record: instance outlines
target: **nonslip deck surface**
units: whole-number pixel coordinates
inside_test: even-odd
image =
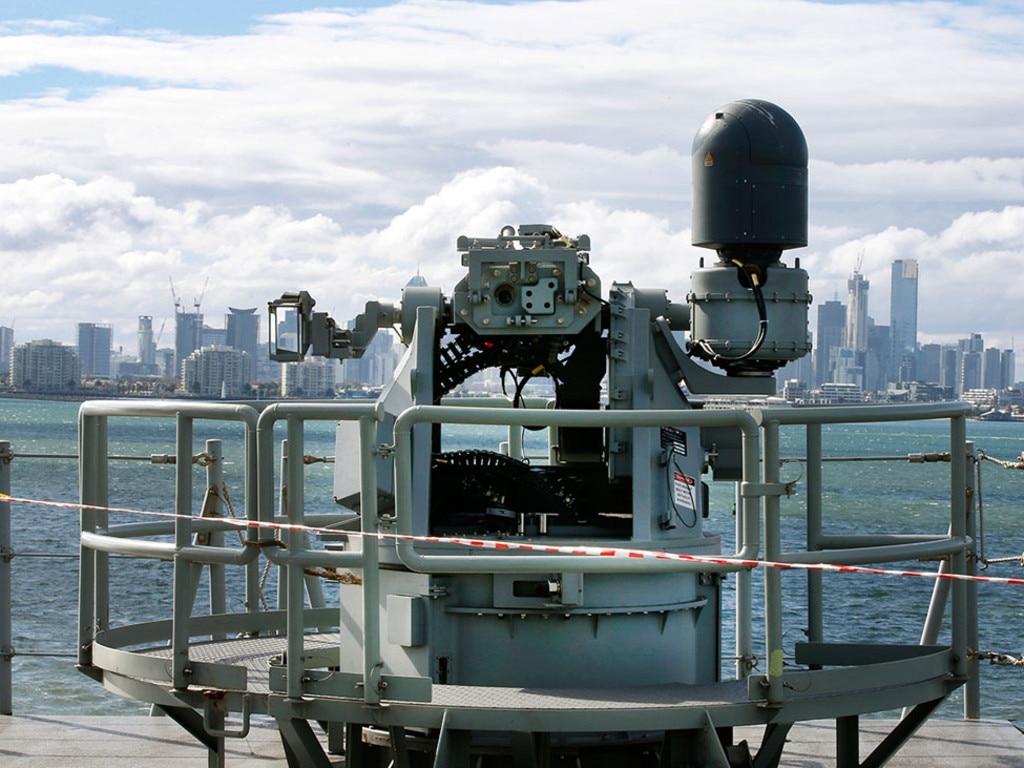
[[[206,752],[178,726],[166,718],[125,717],[15,716],[0,716],[0,763],[6,768],[130,768],[205,768],[208,764]],[[1003,721],[974,721],[936,720],[927,722],[890,763],[887,768],[961,768],[965,766],[1024,768],[1024,735],[1011,724]],[[799,724],[791,731],[781,768],[825,768],[835,765],[835,734],[831,721]],[[227,741],[226,765],[235,768],[284,766],[284,753],[272,721],[256,717],[246,739]],[[881,737],[893,727],[889,721],[861,721],[861,757],[865,757]],[[756,745],[760,738],[760,727],[736,728],[736,739],[744,738]],[[334,766],[344,766],[344,759],[335,755]]]
[[[735,704],[748,702],[747,680],[729,682],[703,685],[666,684],[634,688],[542,689],[490,686],[434,685],[431,705],[440,708],[452,707],[486,709],[550,710],[649,709]],[[196,661],[240,666],[246,668],[248,692],[258,695],[268,695],[270,659],[283,655],[287,639],[281,635],[192,643],[189,648],[190,658]],[[314,657],[319,653],[329,660],[333,651],[335,656],[340,641],[337,633],[313,633],[303,636],[306,656]],[[170,648],[161,647],[142,652],[147,655],[170,658]]]

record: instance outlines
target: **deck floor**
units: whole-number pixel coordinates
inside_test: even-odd
[[[74,717],[28,715],[20,716],[0,716],[0,763],[6,768],[56,768],[62,766],[86,768],[205,768],[208,764],[206,752],[178,726],[166,718],[125,717]],[[1024,735],[1011,724],[1003,721],[976,721],[930,720],[889,764],[887,768],[959,768],[966,766],[997,766],[1001,768],[1024,768]],[[801,723],[793,728],[782,761],[783,768],[826,768],[835,764],[835,740],[832,722]],[[226,765],[232,768],[254,768],[285,764],[280,740],[272,720],[255,717],[249,735],[244,739],[227,741]],[[861,759],[893,725],[885,721],[862,721]],[[761,729],[747,726],[736,730],[736,739],[744,738],[757,745]],[[344,766],[344,758],[334,756],[334,766]]]

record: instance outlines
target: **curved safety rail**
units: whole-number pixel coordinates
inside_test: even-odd
[[[241,735],[252,712],[276,717],[296,764],[327,765],[309,735],[308,722],[321,721],[345,728],[351,745],[363,724],[394,730],[419,726],[437,730],[436,766],[463,748],[467,731],[588,732],[632,730],[678,732],[748,724],[768,724],[762,751],[780,750],[789,724],[814,717],[856,718],[858,713],[900,707],[914,708],[881,750],[895,749],[970,672],[968,629],[974,607],[966,582],[953,582],[951,645],[849,645],[825,641],[821,573],[808,570],[809,641],[796,647],[796,669],[783,664],[781,567],[766,567],[763,633],[768,661],[764,674],[754,675],[740,662],[734,679],[715,684],[579,691],[453,686],[393,673],[381,665],[380,547],[393,548],[403,566],[415,572],[484,573],[727,571],[737,574],[737,658],[753,656],[752,564],[874,564],[940,556],[948,574],[970,574],[973,536],[964,405],[626,412],[427,406],[410,407],[394,423],[394,445],[379,444],[380,409],[373,403],[278,403],[267,406],[172,401],[152,403],[86,402],[80,416],[82,514],[79,667],[115,691],[162,707],[212,750],[223,750],[223,738]],[[656,557],[596,558],[573,554],[506,551],[453,553],[452,545],[430,541],[412,526],[414,428],[428,423],[552,427],[732,427],[742,434],[736,550],[713,563]],[[929,419],[949,421],[949,534],[842,537],[824,534],[822,425],[833,423]],[[176,421],[174,518],[112,525],[108,511],[107,419],[111,417],[170,418]],[[306,421],[355,421],[360,435],[358,456],[338,457],[359,465],[360,516],[340,507],[336,514],[305,514],[303,449]],[[193,422],[204,418],[238,423],[245,515],[232,521],[194,510]],[[111,626],[111,553],[173,562],[172,615],[145,623]],[[362,672],[338,673],[338,608],[327,605],[311,584],[310,572],[357,571],[362,585]],[[790,488],[780,479],[780,427],[796,425],[805,429],[807,548],[783,552],[779,504]],[[244,568],[246,612],[229,614],[211,594],[211,615],[194,615],[198,568],[209,567],[211,587],[224,589],[217,569]],[[310,543],[309,529],[341,530],[361,537],[361,547],[351,550],[324,549]],[[384,515],[378,510],[378,467],[382,456],[393,458],[395,511]],[[276,605],[260,610],[261,569],[276,568],[280,587]],[[284,421],[290,459],[275,481],[275,426]],[[206,467],[209,487],[221,483],[222,463],[215,459]],[[225,545],[224,532],[242,530],[240,546]],[[230,712],[241,713],[242,727],[224,725]]]

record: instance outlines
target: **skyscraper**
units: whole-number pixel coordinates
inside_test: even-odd
[[[111,373],[112,326],[89,323],[78,323],[77,328],[77,346],[78,356],[81,362],[81,375],[92,376],[109,377]]]
[[[229,307],[229,314],[225,316],[226,339],[226,345],[234,349],[247,352],[254,362],[260,358],[258,344],[260,317],[257,313],[257,308],[240,309]]]
[[[981,388],[999,390],[1005,388],[1003,381],[1002,352],[997,348],[991,347],[985,349],[982,355],[981,376]]]
[[[10,358],[14,345],[14,329],[8,327],[0,326],[0,374],[6,374],[10,372]]]
[[[916,377],[911,365],[904,362],[914,360],[917,349],[918,277],[918,262],[914,259],[898,259],[893,262],[891,274],[890,322],[892,341],[892,364],[900,372],[899,381],[907,381]]]
[[[955,384],[955,395],[960,396],[972,389],[981,388],[982,358],[984,347],[984,342],[981,334],[973,333],[969,338],[959,340],[957,344],[957,380]]]
[[[152,316],[147,316],[143,315],[138,318],[137,342],[138,348],[138,360],[141,366],[148,368],[154,367],[156,363],[156,344],[154,339],[152,323]]]
[[[1008,388],[1013,386],[1016,382],[1016,372],[1015,351],[1012,349],[1004,349],[1001,354],[1002,382],[1001,388]]]
[[[866,350],[868,345],[868,299],[869,281],[862,276],[856,269],[848,281],[848,299],[844,345],[856,352],[862,352]]]
[[[832,350],[843,346],[843,339],[846,320],[846,307],[837,300],[832,300],[818,306],[817,330],[815,336],[817,342],[815,357],[815,384],[819,386],[824,383],[833,381],[831,364],[832,356]]]
[[[202,346],[203,316],[200,312],[191,313],[176,311],[175,344],[175,375],[180,377],[182,361]]]

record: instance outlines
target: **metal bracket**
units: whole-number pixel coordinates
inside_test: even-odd
[[[745,482],[741,484],[741,496],[745,497],[790,496],[792,491],[790,483],[763,483]]]
[[[202,693],[204,698],[203,721],[203,727],[207,734],[214,737],[242,739],[246,737],[250,730],[250,703],[248,694],[242,695],[241,728],[234,730],[223,728],[224,714],[227,710],[222,704],[227,692],[219,690],[207,690]]]

